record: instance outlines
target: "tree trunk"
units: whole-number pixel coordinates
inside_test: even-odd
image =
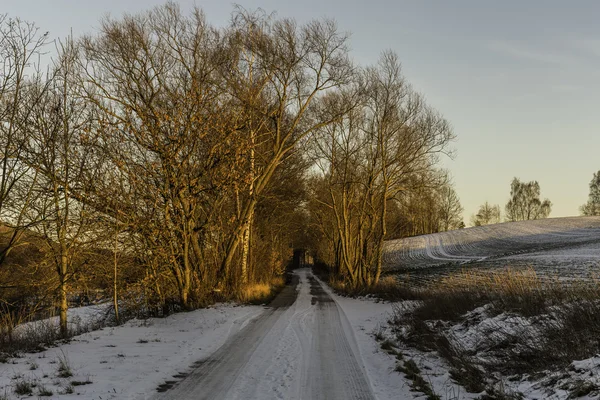
[[[59,289],[60,293],[59,292],[60,322],[60,336],[67,339],[68,335],[67,313],[68,311],[67,286],[67,278],[66,280],[68,260],[66,252],[61,255],[61,264],[59,267],[59,281],[60,285]]]
[[[241,284],[247,284],[249,279],[248,278],[248,264],[250,241],[250,237],[251,221],[249,221],[244,231],[242,242],[243,243],[242,248],[241,271]]]
[[[114,256],[113,287],[113,304],[115,316],[115,320],[116,324],[120,324],[119,310],[118,299],[118,258],[117,254],[118,238],[118,229],[115,233],[115,241]]]
[[[385,238],[387,234],[387,226],[386,222],[387,208],[387,203],[386,196],[384,196],[381,212],[380,219],[381,217],[381,236],[377,245],[376,272],[373,280],[371,285],[377,285],[381,275],[382,267],[383,249]]]
[[[253,210],[251,210],[246,225],[243,236],[242,256],[241,265],[241,280],[242,284],[248,283],[248,264],[250,241],[250,233],[253,217]],[[255,142],[255,135],[254,130],[251,130],[250,135],[250,180],[249,195],[252,199],[254,195],[254,184],[255,170],[254,172],[255,162],[254,148]]]

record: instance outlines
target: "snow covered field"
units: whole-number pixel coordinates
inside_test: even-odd
[[[426,235],[386,242],[384,262],[387,269],[410,273],[414,282],[425,281],[464,268],[474,268],[481,269],[503,267],[519,268],[532,267],[542,276],[560,276],[565,278],[588,277],[596,272],[600,264],[600,217],[568,217],[530,221],[510,222]]]

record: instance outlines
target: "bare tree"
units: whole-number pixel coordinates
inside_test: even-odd
[[[230,51],[240,56],[229,57],[233,64],[224,70],[226,79],[234,97],[249,115],[248,133],[255,145],[256,166],[251,170],[252,189],[245,197],[240,199],[240,211],[232,232],[226,244],[220,271],[221,279],[232,276],[231,265],[262,193],[266,190],[276,170],[288,154],[317,130],[338,119],[343,111],[323,113],[319,111],[326,101],[326,94],[333,92],[349,82],[351,68],[346,44],[348,36],[339,32],[334,22],[328,20],[311,22],[300,27],[291,19],[274,20],[269,18],[259,18],[240,9],[234,15],[233,31]]]
[[[438,191],[440,199],[439,210],[440,208],[440,230],[446,231],[459,228],[463,223],[462,218],[463,207],[461,206],[459,198],[456,192],[450,183],[441,186]]]
[[[41,77],[37,69],[39,56],[47,43],[47,33],[41,34],[35,24],[18,19],[12,19],[0,14],[0,162],[1,166],[0,185],[0,223],[6,224],[11,228],[8,239],[0,249],[0,265],[4,261],[10,251],[17,242],[25,228],[24,218],[33,197],[32,187],[36,172],[22,160],[27,141],[26,124],[31,112],[31,105],[37,103],[43,91],[31,90],[31,86],[39,86]]]
[[[518,178],[514,178],[511,184],[511,198],[506,205],[506,219],[509,221],[534,220],[534,219],[547,218],[551,211],[552,204],[548,199],[540,200],[540,187],[538,181],[525,182],[521,182]]]
[[[394,53],[384,53],[378,66],[365,70],[364,84],[359,87],[362,101],[341,119],[323,128],[323,135],[316,143],[318,151],[316,158],[323,172],[323,178],[327,183],[327,197],[321,200],[322,205],[333,213],[335,231],[332,235],[336,269],[346,276],[353,287],[358,288],[376,284],[381,273],[383,246],[387,233],[387,217],[388,203],[400,194],[409,190],[412,183],[423,183],[423,177],[428,176],[440,155],[448,152],[448,145],[453,136],[447,122],[425,104],[421,96],[415,94],[401,76],[399,63]]]
[[[231,223],[230,214],[234,187],[244,179],[241,162],[248,148],[242,131],[248,119],[240,109],[238,100],[226,91],[227,86],[222,77],[223,64],[229,57],[219,33],[208,24],[200,10],[196,8],[190,16],[184,16],[176,5],[169,3],[149,12],[119,20],[104,20],[99,37],[83,39],[85,76],[84,89],[87,97],[101,112],[102,123],[98,135],[102,136],[107,151],[125,183],[119,186],[127,192],[99,200],[112,215],[117,208],[126,214],[133,234],[139,242],[142,255],[155,276],[155,265],[167,265],[177,289],[180,302],[185,308],[190,307],[195,293],[213,285],[216,273],[211,256],[213,252],[221,253],[221,244],[227,240]],[[239,238],[243,229],[236,223],[235,234]]]
[[[32,114],[27,126],[30,131],[27,152],[27,163],[39,173],[34,189],[40,194],[32,205],[42,217],[36,227],[48,244],[48,252],[57,273],[60,316],[60,333],[65,338],[68,334],[67,318],[68,302],[68,285],[75,269],[75,259],[85,249],[89,249],[94,236],[90,231],[95,216],[86,203],[81,201],[81,194],[89,191],[96,173],[93,160],[89,155],[91,148],[88,134],[92,127],[92,120],[84,101],[74,93],[78,52],[76,44],[72,38],[68,38],[58,49],[59,54],[48,79],[47,89],[39,87],[43,93],[40,97],[40,101],[32,105]]]
[[[487,201],[482,205],[481,205],[477,213],[471,217],[471,224],[474,226],[480,226],[499,223],[501,219],[500,210],[499,205],[490,205]]]

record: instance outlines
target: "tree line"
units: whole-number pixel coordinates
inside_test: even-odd
[[[546,218],[550,215],[552,204],[549,199],[540,200],[540,186],[537,181],[523,182],[515,177],[511,183],[510,199],[505,206],[505,220],[510,222]],[[589,185],[589,194],[588,201],[580,207],[580,213],[584,216],[600,216],[600,171],[594,173]],[[491,205],[486,201],[479,209],[477,213],[471,216],[471,222],[472,226],[479,226],[498,223],[501,222],[501,213],[499,205]]]
[[[322,19],[305,23],[236,7],[226,27],[212,26],[198,7],[186,14],[172,2],[143,13],[103,19],[96,33],[53,41],[34,24],[5,16],[0,19],[0,153],[3,159],[0,186],[0,269],[3,312],[57,304],[62,334],[67,335],[67,311],[75,293],[99,289],[112,295],[117,320],[122,302],[147,309],[176,305],[187,310],[218,299],[234,299],[243,287],[281,276],[294,248],[309,248],[355,286],[370,286],[379,279],[384,238],[460,228],[462,208],[448,173],[436,167],[441,155],[450,155],[451,125],[404,80],[397,55],[386,51],[375,66],[357,66],[351,59],[348,34],[340,31],[333,20]],[[47,67],[39,59],[49,52],[55,54]]]
[[[505,221],[510,222],[547,218],[551,214],[552,204],[548,198],[543,200],[539,197],[541,193],[538,181],[523,182],[515,176],[511,183],[510,198],[505,207]],[[486,201],[479,209],[477,213],[471,216],[471,225],[478,226],[493,224],[501,222],[501,213],[499,205],[491,205]]]

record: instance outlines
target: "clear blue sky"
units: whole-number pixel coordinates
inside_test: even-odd
[[[336,19],[341,30],[352,32],[351,44],[355,60],[363,64],[375,61],[382,50],[391,49],[399,54],[406,77],[451,123],[457,136],[455,160],[443,162],[453,175],[458,193],[465,210],[465,221],[485,200],[504,206],[509,196],[510,181],[515,176],[525,180],[539,180],[543,197],[548,197],[554,204],[551,216],[577,215],[579,206],[587,200],[589,182],[594,171],[600,170],[600,27],[598,21],[600,2],[581,0],[571,2],[550,0],[524,1],[465,1],[306,0],[293,2],[269,0],[237,0],[239,4],[250,9],[259,8],[301,21],[326,16]],[[102,15],[109,13],[114,16],[146,9],[164,2],[156,0],[30,0],[26,1],[0,0],[0,12],[34,21],[53,37],[66,36],[72,28],[74,35],[93,31]],[[218,26],[227,22],[233,3],[215,0],[196,0],[196,4],[204,10],[209,20]],[[182,8],[189,8],[194,1],[181,0]]]

